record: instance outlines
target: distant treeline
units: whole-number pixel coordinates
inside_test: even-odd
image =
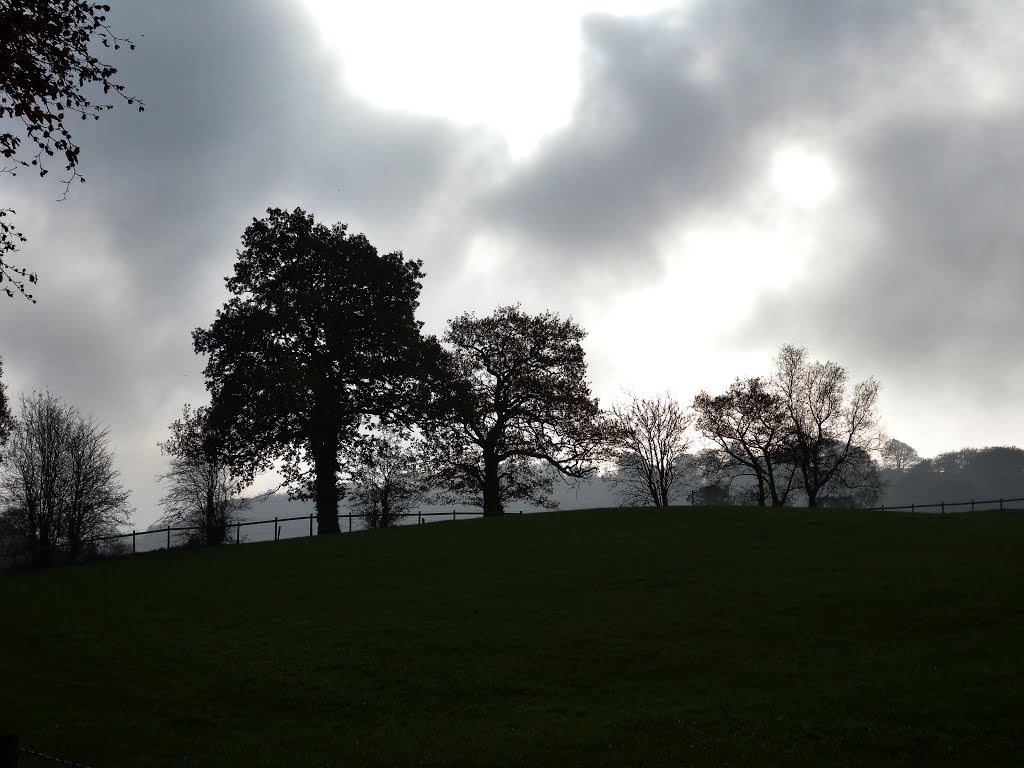
[[[929,459],[915,458],[902,468],[885,467],[882,474],[885,485],[884,503],[888,505],[978,500],[985,499],[1019,497],[1024,496],[1024,448],[999,446],[1001,447],[966,448],[941,454]]]

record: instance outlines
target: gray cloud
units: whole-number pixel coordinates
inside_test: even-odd
[[[481,298],[460,293],[468,247],[478,235],[504,241],[515,258],[500,267],[501,301],[517,297],[569,313],[580,297],[599,303],[660,276],[666,234],[711,216],[744,210],[779,141],[805,141],[831,154],[841,171],[843,189],[831,206],[807,217],[817,247],[806,274],[763,290],[746,322],[728,342],[736,348],[774,346],[790,340],[881,378],[893,402],[910,403],[922,377],[936,378],[961,401],[1001,398],[1004,422],[1024,420],[1024,372],[1012,356],[1020,323],[1024,232],[1015,208],[1024,180],[1018,149],[1024,113],[1020,55],[999,30],[1019,28],[1021,13],[1007,3],[858,0],[709,0],[647,18],[590,17],[584,24],[584,81],[571,122],[521,165],[511,165],[495,136],[438,120],[374,109],[346,89],[308,21],[285,0],[162,3],[154,0],[114,8],[117,31],[138,38],[139,49],[119,60],[128,89],[148,102],[144,115],[120,108],[78,132],[88,184],[75,186],[67,203],[52,203],[59,190],[34,178],[3,183],[31,241],[20,256],[41,275],[39,307],[7,302],[0,327],[6,379],[15,391],[47,387],[109,423],[144,522],[153,519],[161,461],[154,445],[184,401],[203,402],[202,363],[192,353],[189,331],[213,319],[242,230],[268,206],[303,206],[325,221],[347,221],[379,246],[425,260],[424,314],[432,330]],[[985,96],[973,72],[982,65],[1003,73],[996,98]],[[727,289],[694,284],[693,291]]]
[[[111,14],[118,33],[136,38],[138,49],[118,60],[127,89],[147,102],[144,114],[122,107],[77,130],[87,184],[74,186],[67,202],[54,204],[59,187],[37,180],[17,179],[19,219],[30,239],[19,259],[41,273],[38,307],[8,302],[0,332],[6,380],[14,390],[49,389],[111,424],[129,486],[135,489],[141,519],[152,520],[158,492],[153,480],[162,463],[154,444],[185,400],[205,401],[200,360],[192,353],[190,330],[209,323],[224,297],[222,277],[229,274],[243,228],[269,206],[302,206],[327,222],[346,221],[386,250],[405,247],[410,257],[426,257],[433,278],[455,268],[459,226],[438,234],[423,231],[438,198],[454,183],[469,183],[478,164],[489,162],[490,143],[442,121],[375,110],[345,90],[336,62],[321,51],[316,30],[288,3],[268,0],[208,3],[196,1],[177,3],[172,13],[160,2],[131,3]]]
[[[658,272],[658,241],[665,231],[705,214],[737,204],[755,174],[763,172],[772,143],[795,132],[804,136],[829,135],[845,127],[840,123],[892,95],[888,88],[911,72],[932,26],[959,18],[954,9],[931,3],[853,2],[803,2],[769,3],[725,0],[640,19],[594,16],[584,24],[585,79],[571,126],[547,143],[530,164],[510,177],[481,204],[483,217],[493,225],[539,247],[537,262],[555,262],[570,270],[579,265],[647,279]]]

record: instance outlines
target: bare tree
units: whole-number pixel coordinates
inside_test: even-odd
[[[226,539],[228,529],[237,521],[237,512],[249,506],[251,500],[240,495],[240,481],[233,473],[225,457],[218,452],[215,441],[210,439],[208,428],[209,409],[203,406],[194,410],[186,403],[181,416],[170,425],[171,437],[158,445],[162,453],[170,457],[169,469],[157,479],[167,483],[167,492],[159,502],[165,511],[160,521],[169,525],[175,523],[194,528],[188,535],[190,543],[212,546],[222,544]]]
[[[422,502],[430,488],[423,462],[422,452],[410,441],[393,432],[360,436],[342,455],[341,466],[348,475],[354,507],[369,528],[392,527],[411,514],[416,505]]]
[[[847,370],[834,362],[810,362],[805,349],[785,344],[776,360],[776,371],[773,384],[782,399],[788,419],[789,449],[809,505],[816,507],[823,492],[834,492],[838,486],[849,492],[856,491],[869,482],[869,472],[850,470],[866,459],[873,461],[881,448],[883,438],[877,414],[879,384],[872,378],[848,388]]]
[[[694,418],[669,393],[651,398],[639,398],[633,395],[627,404],[617,404],[611,410],[617,470],[612,483],[621,501],[628,505],[641,505],[668,506],[678,500],[684,489],[685,473],[691,439],[688,433]]]
[[[897,439],[889,439],[883,445],[881,451],[882,464],[885,468],[903,472],[921,461],[921,457],[913,447]]]
[[[754,501],[761,506],[783,506],[788,502],[794,483],[796,470],[790,451],[790,431],[787,425],[788,414],[783,400],[762,378],[735,379],[726,393],[713,397],[703,390],[694,400],[693,408],[697,416],[696,426],[703,436],[712,443],[718,460],[714,462],[717,483],[728,475],[729,481],[741,476],[753,477],[756,489]]]
[[[66,543],[69,555],[74,560],[81,552],[83,546],[97,537],[115,533],[118,526],[129,523],[128,491],[122,488],[118,480],[121,474],[114,466],[114,455],[109,446],[109,428],[100,424],[91,416],[82,416],[70,423],[67,438],[68,471],[65,502]]]
[[[77,557],[86,545],[128,523],[131,511],[128,505],[129,492],[122,488],[109,444],[108,430],[91,417],[83,417],[76,409],[50,394],[35,393],[20,398],[20,410],[5,450],[0,486],[0,498],[10,525],[29,543],[35,563],[49,562],[55,551],[63,550],[72,558]]]

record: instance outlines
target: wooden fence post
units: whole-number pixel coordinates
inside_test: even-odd
[[[309,517],[309,536],[313,538],[313,514],[311,513]]]
[[[18,739],[16,734],[0,732],[0,768],[18,768],[19,753]]]
[[[236,544],[240,544],[240,522],[236,522]]]
[[[132,537],[132,551],[134,555],[136,552],[136,532],[133,528]]]
[[[351,533],[352,531],[352,514],[350,511],[347,515],[348,519],[348,532]]]
[[[274,521],[274,539],[276,542],[279,538],[278,516],[275,516]]]
[[[171,546],[171,528],[169,525],[166,532],[167,534],[167,549],[170,550]]]

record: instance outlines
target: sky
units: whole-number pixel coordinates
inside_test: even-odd
[[[9,395],[46,389],[107,423],[140,528],[157,518],[163,460],[156,446],[185,403],[205,404],[204,361],[193,353],[190,331],[213,321],[245,227],[269,207],[302,207],[325,223],[344,222],[379,247],[425,262],[420,316],[428,332],[442,334],[447,320],[467,310],[485,315],[503,303],[572,315],[585,329],[591,383],[602,402],[668,391],[686,403],[699,391],[722,392],[735,377],[769,374],[778,348],[788,342],[848,367],[852,380],[879,379],[884,428],[926,456],[966,446],[1021,445],[1024,420],[1024,218],[1017,209],[1024,194],[1024,3],[1004,0],[774,0],[436,2],[293,0],[132,0],[112,3],[110,22],[138,48],[110,56],[128,90],[147,104],[142,115],[127,107],[74,127],[84,177],[60,203],[60,183],[24,173],[1,179],[3,199],[29,239],[16,260],[39,274],[36,306],[17,299],[0,302],[0,348]]]

